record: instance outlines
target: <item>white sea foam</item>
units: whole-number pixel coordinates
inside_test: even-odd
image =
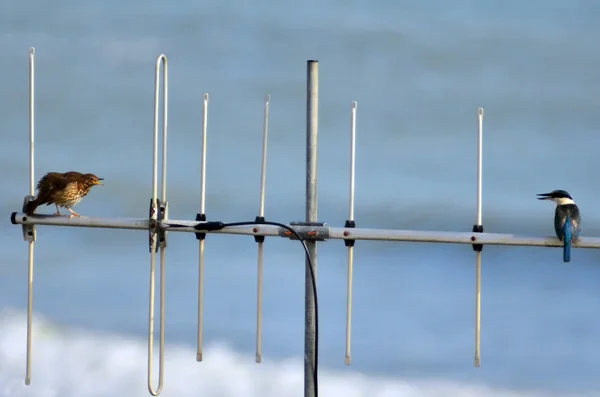
[[[29,397],[148,396],[146,383],[147,371],[147,346],[144,340],[84,330],[77,330],[60,327],[39,316],[34,317],[32,384],[28,387],[24,386],[26,326],[24,312],[4,309],[0,313],[0,397]],[[252,357],[238,353],[223,343],[205,347],[203,363],[196,363],[194,349],[187,346],[167,345],[165,360],[165,384],[161,396],[244,397],[299,397],[303,395],[303,372],[301,359],[295,359],[273,362],[267,361],[260,365],[255,364]],[[377,378],[363,375],[354,371],[341,373],[320,370],[320,396],[369,397],[415,396],[430,397],[500,397],[524,396],[533,397],[550,397],[550,394],[525,393],[521,391],[492,389],[482,386],[440,381]],[[158,368],[155,360],[155,382]]]

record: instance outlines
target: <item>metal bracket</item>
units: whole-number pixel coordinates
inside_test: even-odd
[[[265,236],[259,236],[255,235],[254,238],[256,243],[263,243],[265,240]],[[261,216],[256,216],[255,221],[258,224],[262,224],[265,222],[265,218]]]
[[[25,241],[32,242],[36,241],[36,230],[35,225],[26,224],[22,226],[23,237]],[[28,203],[34,199],[34,196],[29,195],[25,195],[22,209],[22,213],[26,213],[26,208]]]
[[[483,226],[481,225],[474,225],[472,231],[474,233],[483,233]],[[483,245],[481,244],[473,244],[472,247],[475,252],[481,252],[483,247]],[[472,240],[475,241],[475,236],[473,236]]]
[[[346,220],[345,223],[344,227],[347,228],[355,228],[356,226],[356,224],[354,220]],[[344,242],[346,247],[353,247],[355,243],[355,240],[353,239],[345,239]]]
[[[330,232],[329,227],[326,223],[320,222],[290,222],[290,226],[298,233],[303,240],[314,241],[324,241],[330,236]],[[282,237],[287,237],[293,240],[299,240],[296,236],[288,230],[284,228],[279,228],[279,235]]]
[[[196,216],[195,220],[199,222],[205,222],[206,220],[206,214],[202,213],[202,214],[197,213]],[[206,237],[206,233],[195,233],[196,239],[199,240],[204,240]]]
[[[167,232],[160,227],[162,221],[168,218],[168,202],[163,202],[159,199],[156,199],[156,206],[153,206],[153,200],[150,198],[149,219],[150,217],[149,238],[149,252],[158,252],[159,248],[165,248],[167,245]]]
[[[158,215],[158,206],[160,201],[158,198],[156,201],[156,205],[154,205],[154,201],[151,197],[150,201],[149,214],[149,251],[150,253],[154,252],[158,252],[158,245],[156,242],[156,238],[159,230]]]
[[[160,227],[161,222],[168,219],[168,201],[162,202],[158,200],[158,206],[159,204],[157,234],[158,232],[158,246],[161,248],[167,248],[167,233],[164,229]]]

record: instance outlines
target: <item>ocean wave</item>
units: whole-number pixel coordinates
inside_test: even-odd
[[[0,397],[41,396],[81,397],[92,396],[147,396],[147,346],[144,340],[112,334],[62,327],[40,316],[34,317],[32,383],[30,387],[24,386],[26,327],[25,312],[5,308],[0,313]],[[231,396],[236,397],[303,396],[303,370],[301,358],[296,358],[255,364],[252,357],[238,353],[225,343],[218,343],[205,347],[203,363],[196,363],[194,350],[186,346],[168,345],[165,350],[165,367],[164,388],[161,396]],[[441,380],[417,380],[368,376],[352,370],[347,372],[320,370],[320,396],[369,397],[413,396],[432,397],[468,397],[472,396],[495,397],[543,397],[558,396],[553,394],[491,388],[486,386]],[[155,383],[158,368],[155,360]]]

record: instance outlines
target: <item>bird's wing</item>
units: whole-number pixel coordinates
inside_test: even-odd
[[[575,239],[578,238],[581,227],[581,219],[580,214],[578,208],[575,204],[569,204],[565,205],[557,206],[554,223],[556,233],[558,237],[562,240],[564,233],[563,229],[567,215],[569,217],[572,223],[573,227],[573,236]]]
[[[576,240],[579,236],[581,228],[581,218],[579,210],[577,206],[576,205],[572,205],[569,209],[569,215],[572,221],[574,228],[574,237]]]
[[[57,173],[52,173],[56,175],[52,175],[51,179],[50,177],[49,179],[49,185],[51,186],[51,190],[61,190],[65,188],[69,182],[65,174]]]
[[[48,205],[55,202],[55,197],[56,192],[65,189],[68,184],[68,181],[64,174],[55,172],[49,172],[40,179],[37,186],[38,191],[38,195],[41,203],[45,203]]]
[[[554,224],[556,234],[558,238],[562,241],[564,233],[563,228],[565,219],[563,215],[564,215],[561,206],[557,206],[555,211]]]

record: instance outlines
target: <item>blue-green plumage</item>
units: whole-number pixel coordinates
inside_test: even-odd
[[[569,193],[563,190],[556,190],[550,193],[539,194],[538,200],[553,200],[557,205],[555,212],[554,224],[556,235],[563,243],[563,258],[564,262],[569,262],[572,242],[576,242],[579,237],[581,229],[581,218],[579,210]]]
[[[577,240],[579,236],[581,227],[581,220],[578,208],[575,204],[566,204],[562,205],[557,205],[555,215],[554,223],[556,235],[564,244],[563,258],[564,262],[570,262],[570,254],[571,242]]]

